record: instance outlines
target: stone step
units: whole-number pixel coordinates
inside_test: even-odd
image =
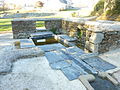
[[[39,32],[33,33],[30,35],[32,39],[43,39],[51,37],[54,37],[54,34],[53,33],[49,31],[50,32]]]
[[[28,48],[35,47],[35,45],[33,41],[31,40],[33,39],[23,39],[21,40],[20,41],[20,48]]]
[[[36,32],[47,32],[51,30],[43,28],[41,29],[42,28],[38,28],[37,27]]]
[[[54,37],[58,42],[62,43],[67,46],[72,47],[73,46],[77,46],[75,45],[76,43],[75,44],[76,39],[73,38],[66,35],[54,35]]]
[[[55,38],[59,40],[65,40],[63,41],[73,42],[77,40],[78,39],[76,39],[64,34],[60,34],[62,35],[55,35]]]
[[[46,52],[51,51],[57,50],[61,49],[66,48],[66,47],[59,43],[55,43],[55,44],[41,45],[36,47],[42,48],[41,49]]]

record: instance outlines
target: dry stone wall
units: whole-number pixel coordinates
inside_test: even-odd
[[[36,32],[36,21],[30,20],[18,20],[20,21],[16,20],[14,20],[13,19],[12,24],[13,38],[16,39],[25,39],[29,38],[31,32],[32,33]]]
[[[61,28],[62,24],[62,21],[60,20],[49,20],[45,21],[45,28],[51,30],[57,30],[54,32],[59,34],[61,32],[62,26]]]

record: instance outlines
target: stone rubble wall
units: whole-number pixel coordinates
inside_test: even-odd
[[[15,39],[26,39],[30,37],[30,33],[32,33],[36,32],[36,21],[29,20],[27,21],[12,21],[12,25],[13,37]]]
[[[79,44],[80,47],[90,52],[99,53],[103,53],[113,49],[119,48],[120,46],[120,24],[119,22],[109,21],[100,21],[102,20],[96,21],[92,21],[89,19],[84,18],[70,19],[63,19],[53,18],[51,19],[38,19],[41,21],[45,21],[45,25],[46,29],[55,29],[58,35],[59,34],[66,34],[72,37],[76,37],[78,39],[77,44]],[[22,20],[24,21],[20,21],[14,22],[13,20],[12,24],[13,30],[13,34],[14,38],[27,38],[29,37],[29,33],[34,32],[36,28],[35,21],[25,20],[26,21]],[[37,19],[36,20],[37,22]]]
[[[49,21],[45,21],[45,28],[50,30],[55,29],[56,29],[56,33],[60,33],[61,31],[62,26],[61,28],[62,24],[62,21],[60,20],[47,20]]]
[[[65,30],[66,30],[66,34],[70,36],[77,37],[78,39],[78,43],[80,43],[81,48],[83,48],[88,51],[96,53],[103,53],[120,47],[120,24],[119,22],[109,21],[80,21],[82,22],[75,21],[77,22],[67,21],[63,20],[62,24],[62,28]],[[81,34],[80,36],[78,35]]]

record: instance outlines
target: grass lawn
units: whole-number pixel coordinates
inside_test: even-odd
[[[64,10],[60,10],[63,11],[77,11],[79,9],[66,9]]]
[[[11,31],[12,30],[11,21],[13,19],[0,19],[0,31]]]

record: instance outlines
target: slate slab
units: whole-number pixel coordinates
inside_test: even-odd
[[[47,58],[50,64],[61,61],[64,61],[64,58],[63,58],[55,53],[56,52],[46,52],[45,55]]]
[[[93,58],[84,59],[83,61],[85,62],[92,67],[98,70],[99,71],[105,72],[106,71],[111,69],[115,69],[117,67],[105,61],[98,57],[91,57]]]
[[[72,66],[76,68],[77,72],[78,71],[83,75],[89,74],[82,68],[80,67],[82,66],[80,66],[74,62],[72,60]]]
[[[90,73],[97,74],[97,73],[96,69],[92,67],[85,62],[81,60],[78,56],[75,56],[64,51],[61,51],[65,54],[75,63],[87,72]]]
[[[72,66],[69,67],[61,69],[64,74],[70,81],[78,78],[81,74],[77,69]]]
[[[23,48],[28,48],[35,47],[35,45],[31,39],[23,39],[25,40],[20,40],[20,47]]]
[[[71,64],[65,61],[60,61],[58,62],[57,62],[50,64],[51,68],[54,69],[58,70],[71,66]]]
[[[72,47],[70,47],[62,50],[69,54],[79,56],[85,53],[83,50],[75,46]]]
[[[66,48],[66,47],[59,43],[57,43],[53,44],[44,45],[36,46],[38,47],[45,51],[46,52],[50,51],[57,50],[61,49]]]
[[[54,34],[53,33],[49,31],[50,32],[41,32],[33,33],[30,35],[32,39],[43,39],[51,37],[54,37]]]

